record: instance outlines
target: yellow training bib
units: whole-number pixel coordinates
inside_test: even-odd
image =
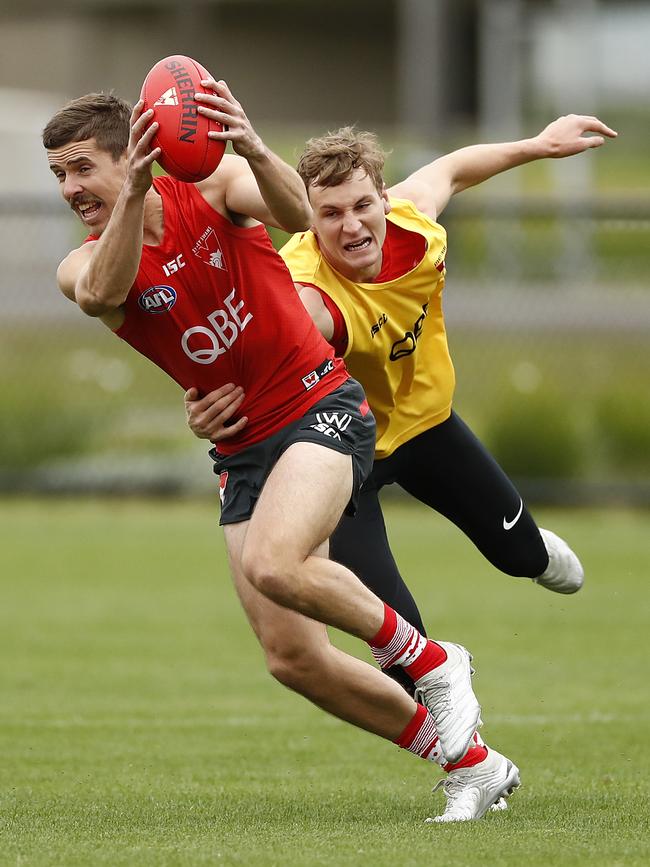
[[[445,271],[446,235],[444,228],[417,210],[409,200],[391,199],[392,210],[386,218],[398,226],[423,236],[426,242],[426,251],[421,261],[407,274],[385,283],[354,283],[335,271],[323,257],[313,232],[298,233],[280,251],[295,282],[313,284],[330,296],[343,315],[347,327],[348,343],[345,359],[349,371],[362,385],[377,422],[376,458],[385,458],[405,442],[449,417],[455,382],[454,371],[448,349],[441,302]]]

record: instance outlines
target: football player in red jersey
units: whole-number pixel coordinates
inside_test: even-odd
[[[151,145],[157,127],[152,114],[107,95],[88,95],[67,105],[52,118],[42,134],[50,166],[60,185],[62,195],[89,230],[89,239],[65,258],[56,273],[61,292],[176,379],[180,386],[206,394],[235,382],[243,386],[242,414],[248,420],[212,455],[220,481],[221,517],[235,586],[274,676],[326,710],[454,772],[484,761],[487,751],[476,733],[481,711],[471,686],[470,654],[461,645],[428,640],[374,594],[348,568],[327,559],[327,541],[344,511],[353,511],[373,461],[375,425],[361,389],[348,375],[305,311],[288,272],[266,235],[263,222],[295,232],[308,226],[312,212],[300,177],[265,146],[225,83],[210,81],[211,94],[197,95],[200,110],[226,127],[210,135],[231,141],[235,154],[225,156],[213,176],[194,185],[152,176],[152,165],[160,152]],[[418,701],[373,667],[332,647],[325,626],[332,625],[366,641],[381,668],[399,665],[413,683]],[[485,781],[466,818],[480,818],[490,806],[519,785],[518,768],[506,759]],[[206,256],[206,243],[213,244],[212,255]]]

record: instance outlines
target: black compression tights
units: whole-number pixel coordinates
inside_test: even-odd
[[[418,608],[397,567],[389,546],[378,494],[383,485],[394,483],[456,524],[497,569],[514,576],[538,577],[547,567],[548,556],[537,527],[511,481],[463,421],[454,412],[448,420],[426,431],[403,445],[388,458],[375,462],[371,477],[362,489],[357,514],[353,517],[344,516],[331,539],[329,556],[349,567],[377,595],[426,635]],[[444,564],[440,564],[438,573],[444,581]],[[520,511],[519,518],[508,528]]]

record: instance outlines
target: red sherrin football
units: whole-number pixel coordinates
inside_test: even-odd
[[[194,99],[194,94],[198,92],[212,92],[201,85],[201,80],[212,77],[202,65],[187,56],[175,55],[164,58],[156,63],[146,76],[141,91],[141,97],[144,101],[143,111],[153,107],[155,120],[160,126],[153,140],[153,147],[160,147],[162,152],[157,160],[166,172],[181,181],[196,182],[206,178],[217,168],[225,149],[225,143],[208,138],[208,130],[222,131],[222,125],[205,117],[197,112],[198,105]]]

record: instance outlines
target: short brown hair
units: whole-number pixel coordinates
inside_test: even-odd
[[[339,185],[348,179],[354,170],[361,169],[371,178],[378,192],[382,192],[384,186],[383,169],[386,155],[373,132],[356,131],[353,127],[347,126],[321,137],[308,140],[299,161],[297,169],[307,189],[312,184],[317,186],[330,187]]]
[[[91,93],[71,101],[61,108],[50,120],[43,131],[42,137],[44,146],[47,150],[59,148],[71,143],[94,138],[99,148],[108,152],[116,162],[127,150],[130,130],[130,117],[132,108],[128,102],[117,97],[112,93]]]

